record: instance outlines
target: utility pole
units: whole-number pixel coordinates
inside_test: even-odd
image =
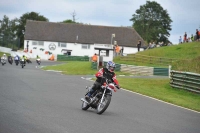
[[[77,19],[75,18],[76,14],[75,10],[71,15],[72,15],[73,19],[73,22],[76,22]]]

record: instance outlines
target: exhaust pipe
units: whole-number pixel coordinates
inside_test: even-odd
[[[81,101],[86,102],[84,103],[90,104],[83,98],[81,98]]]

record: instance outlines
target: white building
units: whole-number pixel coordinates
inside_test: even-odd
[[[137,44],[138,40],[142,40],[142,47],[144,46],[144,41],[134,29],[129,27],[113,27],[105,26],[85,25],[81,24],[61,23],[56,23],[40,21],[34,21],[28,20],[26,24],[24,44],[24,49],[28,48],[28,52],[32,52],[33,56],[39,55],[43,59],[47,59],[51,56],[45,53],[49,52],[55,55],[63,54],[67,54],[73,56],[88,56],[90,57],[94,55],[94,53],[100,54],[100,56],[104,56],[106,60],[112,60],[113,56],[113,46],[115,43],[119,46],[124,48],[123,53],[124,55],[137,52]],[[109,53],[105,52],[109,49]],[[144,49],[141,47],[141,51]]]

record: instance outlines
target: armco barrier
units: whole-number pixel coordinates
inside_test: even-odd
[[[187,72],[181,72],[172,70],[170,73],[171,73],[170,75],[171,79],[170,77],[170,83],[171,87],[182,89],[185,89],[190,91],[195,92],[200,94],[200,74],[193,73]]]
[[[158,68],[154,67],[153,74],[153,75],[162,76],[169,76],[169,69],[167,68]]]

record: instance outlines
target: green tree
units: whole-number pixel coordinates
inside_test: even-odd
[[[24,34],[25,30],[26,20],[30,20],[43,21],[48,21],[46,22],[50,21],[45,17],[41,15],[38,14],[40,13],[33,12],[29,12],[31,13],[26,13],[21,16],[19,20],[19,23],[17,27],[17,31],[16,33],[17,35],[20,39],[20,47],[23,47],[24,45]]]
[[[7,45],[10,44],[15,40],[16,40],[16,24],[17,26],[18,19],[16,18],[12,20],[10,20],[5,14],[2,20],[0,20],[0,29],[1,41],[1,45],[5,46],[9,46]]]
[[[65,20],[61,23],[77,23],[72,20],[68,19],[66,19],[68,20]]]
[[[131,19],[129,20],[132,21],[133,21],[133,27],[144,40],[149,43],[150,41],[154,41],[156,42],[160,41],[169,42],[168,37],[170,36],[171,26],[172,25],[170,25],[172,21],[168,13],[167,14],[167,10],[164,10],[162,6],[161,8],[161,5],[154,1],[147,1],[145,5],[141,5],[140,8],[136,10],[136,14],[133,14]]]

